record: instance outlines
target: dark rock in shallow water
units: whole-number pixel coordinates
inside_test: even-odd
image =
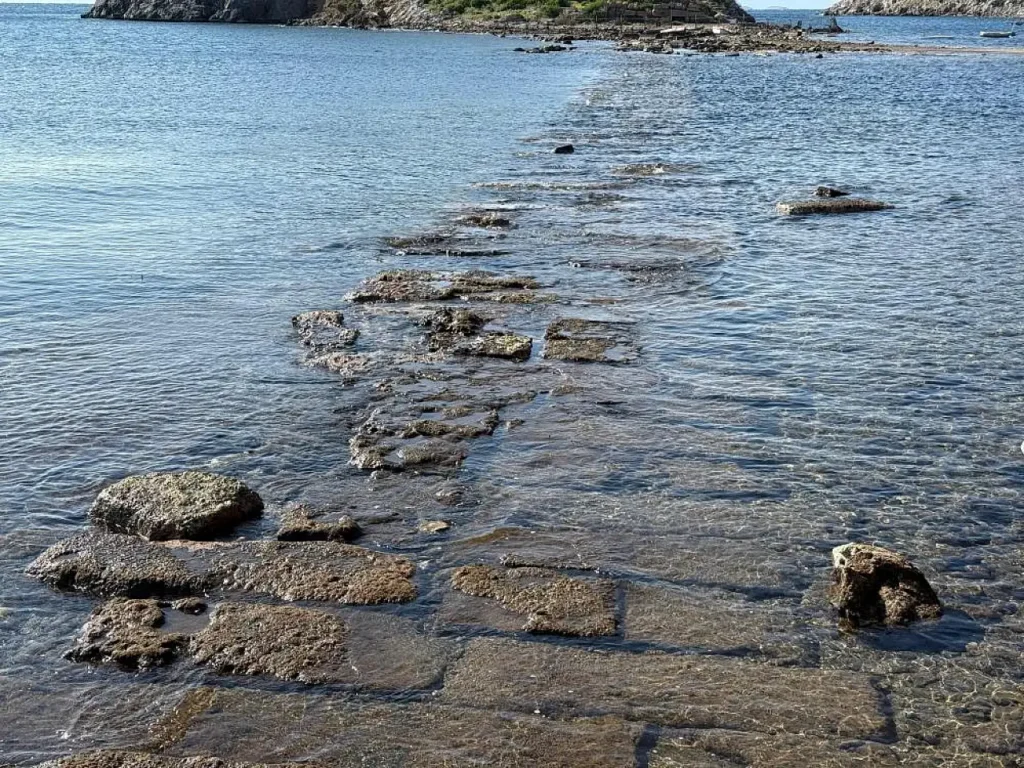
[[[237,480],[210,473],[191,471],[172,474],[156,474],[128,477],[101,491],[91,508],[90,515],[95,522],[114,532],[138,534],[152,540],[189,539],[209,539],[229,532],[239,523],[259,516],[264,506],[260,496]]]
[[[502,229],[510,227],[512,223],[508,217],[497,211],[479,211],[464,215],[459,219],[460,223],[475,227],[489,229]]]
[[[557,147],[553,150],[554,154],[573,154],[575,151],[575,147],[571,144],[565,144]]]
[[[546,359],[553,359],[578,362],[627,362],[635,357],[635,350],[625,330],[625,324],[571,318],[562,318],[552,323],[546,331],[543,355]]]
[[[337,352],[344,347],[354,344],[359,335],[358,330],[343,328],[344,319],[341,312],[330,310],[319,310],[302,313],[292,318],[292,325],[297,329],[300,339],[305,346],[309,347],[314,354],[322,355]]]
[[[169,549],[134,536],[93,530],[59,542],[46,550],[28,567],[28,574],[57,589],[79,591],[106,597],[114,596],[137,597],[188,595],[200,591],[204,584],[203,575],[192,570]]]
[[[849,629],[865,625],[905,625],[917,620],[939,618],[942,614],[942,607],[936,594],[925,577],[905,556],[880,547],[853,543],[835,548],[832,553],[833,563],[832,581],[829,592],[831,601],[838,609],[841,623]]]
[[[779,213],[787,215],[836,214],[878,211],[889,209],[894,206],[883,202],[859,198],[847,197],[839,198],[825,198],[802,201],[779,202],[776,207]]]
[[[526,619],[521,629],[529,632],[589,637],[615,634],[616,629],[614,595],[614,584],[605,580],[588,580],[567,577],[549,569],[537,568],[499,568],[486,565],[472,565],[459,568],[453,573],[451,581],[453,588],[468,595],[496,600],[504,609]]]
[[[85,625],[75,645],[65,656],[71,660],[98,663],[111,663],[134,669],[166,665],[174,660],[187,640],[184,635],[159,630],[164,622],[164,614],[156,600],[148,599],[130,599],[116,598],[99,607]]]
[[[835,198],[848,196],[850,193],[833,187],[825,186],[818,186],[815,191],[815,196],[823,198]]]
[[[506,291],[523,292],[520,297],[527,300],[533,295],[525,292],[539,288],[537,281],[530,277],[505,276],[483,271],[473,271],[449,273],[414,270],[396,270],[382,272],[366,281],[355,291],[348,296],[349,301],[360,303],[448,301],[461,298],[496,301],[506,300],[501,293]]]
[[[179,757],[165,756],[138,751],[116,750],[99,750],[65,757],[39,764],[38,768],[325,768],[315,763],[306,762],[296,763],[251,763],[227,761],[217,757],[201,756]]]
[[[431,351],[449,350],[466,337],[472,336],[479,332],[488,322],[488,318],[474,311],[468,309],[445,307],[432,313],[425,319],[424,324],[429,330],[429,347]]]
[[[308,541],[315,540],[338,541],[351,541],[361,536],[361,529],[354,519],[347,515],[333,521],[318,520],[319,515],[304,505],[288,508],[282,515],[276,539],[284,541]]]

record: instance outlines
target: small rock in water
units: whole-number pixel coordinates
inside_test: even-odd
[[[451,524],[447,521],[441,520],[434,520],[421,522],[418,529],[422,533],[433,534],[443,532],[448,530],[451,528]]]
[[[209,539],[229,532],[239,523],[259,516],[264,508],[260,496],[238,480],[205,472],[190,471],[170,474],[157,473],[126,478],[102,490],[89,511],[93,521],[113,532],[140,535],[151,540],[192,539]]]
[[[832,603],[838,608],[841,626],[852,629],[865,625],[903,626],[917,620],[939,618],[942,614],[941,604],[935,592],[921,572],[903,555],[881,547],[863,544],[851,543],[832,549],[833,564],[832,581],[829,592]]]
[[[287,509],[282,513],[280,526],[276,538],[282,541],[310,541],[314,540],[331,541],[351,541],[359,537],[362,532],[355,520],[346,514],[335,521],[318,520],[319,514],[303,505]]]
[[[557,147],[553,150],[555,154],[573,154],[575,151],[574,145],[570,144],[566,144]]]
[[[70,660],[94,663],[111,663],[133,669],[167,665],[172,662],[184,646],[186,639],[185,635],[160,631],[165,619],[157,600],[114,598],[97,609],[83,628],[75,646],[64,655]]]
[[[826,186],[818,186],[815,191],[815,196],[823,198],[835,198],[848,196],[850,193],[837,188]]]

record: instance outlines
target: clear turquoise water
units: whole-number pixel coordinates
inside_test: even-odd
[[[1019,214],[1023,58],[986,56],[673,57],[617,55],[598,45],[560,56],[516,56],[517,41],[485,37],[268,27],[86,22],[77,6],[0,6],[0,608],[0,671],[35,692],[0,745],[0,761],[20,762],[112,741],[172,700],[198,673],[177,672],[130,683],[134,710],[117,710],[113,674],[72,665],[59,657],[94,602],[53,594],[20,574],[43,546],[82,527],[91,498],[109,479],[144,470],[207,466],[244,477],[273,505],[300,498],[356,497],[366,480],[346,464],[353,417],[368,395],[300,365],[287,319],[299,310],[332,306],[367,273],[408,264],[381,247],[380,237],[432,228],[472,204],[500,202],[517,210],[505,254],[460,265],[538,274],[580,314],[599,307],[636,325],[640,364],[578,373],[594,392],[574,407],[543,401],[523,428],[479,443],[461,475],[479,503],[451,514],[470,532],[502,525],[573,526],[605,542],[621,570],[704,589],[710,577],[673,578],[651,565],[657,543],[685,555],[755,561],[771,583],[713,582],[738,600],[767,595],[796,611],[827,569],[829,548],[852,539],[877,541],[910,553],[927,568],[960,621],[943,649],[992,630],[1002,651],[1020,654],[1022,452],[1024,240]],[[812,220],[779,218],[774,203],[806,195],[823,182],[895,204],[881,214]],[[910,41],[948,22],[864,19],[872,40]],[[666,175],[625,180],[615,168],[650,161],[674,164]],[[621,267],[640,262],[672,267],[663,278],[630,282]],[[817,628],[822,662],[849,652],[844,642]],[[1016,686],[1020,667],[994,660],[984,674]],[[364,344],[375,345],[389,333],[365,316]],[[913,635],[908,667],[925,658],[927,642]],[[522,329],[538,335],[547,319],[539,308]],[[546,150],[565,140],[580,150],[566,159]],[[416,266],[452,269],[440,256]]]

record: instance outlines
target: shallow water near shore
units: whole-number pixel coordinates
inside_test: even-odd
[[[1024,245],[1016,211],[1024,62],[994,57],[705,57],[617,55],[597,44],[563,56],[516,56],[516,41],[481,37],[332,30],[81,22],[72,7],[1,7],[0,93],[0,403],[4,448],[0,462],[0,762],[23,764],[98,746],[137,745],[189,688],[208,683],[222,697],[170,739],[170,754],[210,753],[236,759],[345,759],[376,753],[338,724],[395,721],[394,741],[415,751],[377,763],[423,765],[458,741],[452,713],[482,732],[550,733],[570,744],[603,745],[589,765],[687,765],[695,753],[777,765],[818,764],[876,746],[923,765],[1010,765],[1024,742],[1021,483]],[[96,490],[127,473],[203,466],[243,478],[269,502],[266,519],[239,532],[249,538],[272,535],[279,510],[293,500],[335,506],[363,519],[388,516],[358,543],[410,556],[421,596],[409,605],[345,610],[395,617],[449,647],[437,681],[360,690],[218,675],[189,664],[136,674],[61,659],[97,600],[54,593],[22,573],[45,546],[81,530]],[[535,339],[531,361],[425,359],[415,308],[349,304],[342,296],[381,269],[481,270],[536,277],[549,300],[489,308],[497,325]],[[500,428],[472,442],[460,471],[373,474],[349,466],[349,439],[373,406],[388,409],[427,391],[435,374],[503,401]],[[592,640],[528,634],[449,589],[451,567],[516,561],[614,580],[616,633]],[[906,553],[927,572],[948,608],[943,620],[902,631],[840,635],[822,593],[832,547],[851,540],[875,541]],[[341,308],[363,354],[414,355],[398,366],[386,358],[347,378],[303,365],[289,317],[302,310]],[[618,322],[629,358],[616,366],[544,360],[539,353],[546,326],[561,316]],[[777,216],[775,202],[805,197],[821,182],[894,204],[892,211],[821,219]],[[644,684],[707,673],[709,693],[686,719],[644,697]],[[387,247],[383,238],[441,231],[467,237],[466,255]],[[508,231],[466,229],[456,217],[480,205],[504,211],[514,224]],[[847,684],[850,725],[821,705]],[[773,699],[781,714],[757,715],[741,691]],[[454,526],[441,536],[417,533],[418,522],[445,518]],[[532,665],[554,672],[526,685],[513,674]],[[578,151],[566,157],[549,150],[569,140]],[[454,506],[435,494],[456,487]]]

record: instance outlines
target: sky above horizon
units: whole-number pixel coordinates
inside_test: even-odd
[[[830,4],[821,0],[741,0],[740,4],[746,8],[755,9],[762,9],[772,7],[783,7],[789,9],[823,9]],[[41,3],[80,4],[87,5],[91,4],[91,0],[54,0],[0,0],[0,4],[7,3]]]

